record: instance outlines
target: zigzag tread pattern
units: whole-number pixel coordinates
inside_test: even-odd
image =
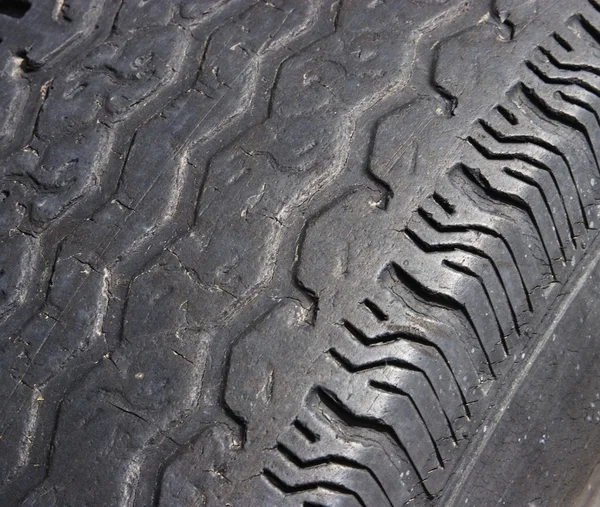
[[[278,501],[306,505],[403,505],[414,500],[433,501],[441,494],[472,433],[483,423],[485,399],[492,398],[501,382],[526,355],[553,300],[593,245],[600,218],[600,88],[597,55],[600,50],[600,5],[593,0],[583,2],[563,25],[520,58],[516,81],[509,82],[501,98],[460,135],[460,146],[448,149],[453,158],[405,219],[392,191],[402,183],[392,179],[390,166],[407,164],[398,154],[409,144],[393,132],[403,124],[389,117],[408,115],[402,108],[376,125],[369,169],[390,191],[387,202],[378,209],[368,204],[369,195],[343,197],[337,205],[323,209],[307,222],[297,259],[298,281],[319,308],[311,328],[292,326],[294,315],[269,317],[234,349],[226,402],[247,431],[244,446],[249,454],[258,452],[251,439],[266,441],[253,425],[297,404],[302,407],[293,418],[286,412],[273,436],[273,450],[267,452],[261,478],[280,495]],[[283,347],[301,342],[303,351],[318,346],[320,353],[308,354],[306,371],[294,366],[289,375],[295,379],[307,374],[305,397],[283,402],[277,399],[277,367],[267,367],[269,382],[259,381],[239,392],[236,370],[244,360],[251,362],[243,373],[260,379],[261,359],[251,356],[251,342],[272,343],[284,334],[292,335]],[[453,95],[451,78],[440,75],[436,84],[450,103],[451,117],[462,100]],[[334,227],[348,232],[349,241],[333,245],[327,235]],[[352,238],[361,237],[366,249],[353,251]],[[365,432],[357,442],[347,435],[355,431]],[[468,44],[469,32],[459,36],[456,43]],[[272,391],[266,400],[260,400],[264,389]],[[320,334],[320,343],[309,337],[310,333]],[[365,265],[376,271],[365,276]]]
[[[73,26],[55,46],[11,54],[4,76],[13,80],[22,71],[38,77],[39,100],[23,116],[33,121],[5,149],[1,258],[6,263],[0,312],[7,338],[1,345],[3,389],[0,396],[2,494],[26,505],[103,502],[134,505],[236,504],[395,505],[435,499],[443,489],[469,439],[485,416],[484,402],[526,349],[558,287],[574,272],[593,240],[599,219],[599,73],[593,56],[600,41],[600,6],[590,0],[519,63],[518,77],[494,106],[447,147],[453,162],[406,209],[395,206],[402,194],[398,174],[409,166],[418,173],[422,143],[406,142],[393,132],[398,120],[432,106],[424,100],[393,111],[376,122],[368,157],[369,184],[385,186],[386,198],[368,185],[351,189],[309,219],[295,247],[292,274],[310,308],[272,303],[290,298],[269,287],[277,281],[278,257],[294,215],[345,171],[360,119],[404,90],[418,72],[416,55],[429,35],[469,10],[460,2],[417,2],[394,13],[382,2],[372,2],[363,19],[351,2],[173,2],[168,6],[141,1],[116,4],[61,2],[49,15],[61,26]],[[209,373],[220,360],[211,355],[231,322],[263,297],[274,310],[250,324],[225,359],[226,378],[209,385]],[[437,65],[431,85],[446,101],[447,121],[468,107],[457,92],[455,76],[437,72],[449,44],[472,33],[468,30],[434,47]],[[475,28],[500,38],[523,37],[517,25],[494,19]],[[10,94],[6,132],[23,121],[16,113],[29,92],[25,87]],[[339,226],[340,212],[350,237],[370,236],[358,246],[331,241],[327,231]],[[296,348],[304,352],[283,374],[277,360]],[[391,35],[393,23],[404,16],[419,27]],[[22,24],[39,10],[13,11],[7,16]],[[76,491],[63,485],[80,481],[94,486]],[[83,56],[69,64],[69,54]]]
[[[199,196],[193,194],[204,178],[189,154],[191,145],[205,152],[222,143],[252,107],[253,89],[260,80],[259,62],[275,50],[289,51],[295,40],[321,25],[313,5],[280,8],[272,3],[219,2],[206,5],[186,1],[149,12],[145,2],[122,3],[116,13],[108,41],[95,48],[49,86],[27,147],[13,155],[6,178],[16,189],[31,187],[30,196],[9,188],[4,194],[6,207],[27,211],[16,216],[5,212],[7,249],[28,239],[25,250],[35,241],[40,243],[45,266],[36,272],[33,260],[17,281],[7,281],[22,293],[5,305],[6,332],[13,335],[1,346],[7,390],[2,393],[3,496],[18,500],[49,474],[47,469],[32,470],[42,460],[50,465],[56,453],[57,423],[65,396],[78,385],[85,385],[90,365],[104,357],[114,368],[127,351],[109,353],[105,335],[127,327],[123,302],[128,298],[129,284],[153,257],[190,231]],[[200,136],[199,128],[221,133],[220,138]],[[179,344],[176,357],[195,357],[196,352],[181,353],[185,345]],[[112,349],[119,348],[120,337],[112,335]],[[122,403],[108,402],[117,416]],[[227,46],[233,36],[242,39],[235,47]],[[200,70],[195,70],[195,55],[201,54]],[[36,276],[46,277],[47,291],[41,291],[43,283]],[[254,30],[260,20],[265,32]],[[168,149],[151,149],[162,144]],[[172,370],[181,371],[180,362]],[[197,358],[201,365],[203,350]]]
[[[212,330],[254,297],[273,276],[275,250],[290,213],[333,180],[342,169],[356,120],[372,104],[406,84],[415,61],[413,51],[422,33],[461,15],[460,6],[430,6],[422,12],[404,8],[423,27],[407,30],[403,37],[371,37],[359,10],[340,2],[292,5],[257,2],[251,5],[227,4],[236,10],[224,23],[210,29],[210,13],[198,7],[199,22],[195,24],[187,10],[176,12],[175,34],[189,25],[193,38],[205,40],[195,81],[136,129],[125,151],[114,189],[86,221],[74,223],[73,231],[60,245],[50,277],[50,291],[40,308],[16,333],[15,343],[7,348],[12,388],[4,399],[4,433],[22,439],[7,466],[7,493],[33,505],[50,501],[84,503],[102,491],[113,491],[108,501],[148,503],[162,498],[164,481],[153,487],[154,474],[163,474],[160,457],[169,455],[194,431],[193,420],[205,410],[199,403],[204,376]],[[61,94],[53,98],[69,102],[53,106],[52,94],[39,119],[56,119],[64,109],[81,122],[96,120],[102,126],[108,119],[120,127],[131,106],[147,105],[146,93],[162,81],[160,76],[126,90],[111,87],[115,78],[138,78],[139,68],[154,68],[152,58],[109,44],[92,54],[84,67],[86,80],[77,73],[56,84]],[[96,438],[111,427],[109,441],[128,442],[103,453],[103,485],[87,490],[65,490],[61,485],[78,477],[96,477],[98,466],[79,443]],[[93,83],[109,74],[108,95],[96,109],[84,110],[75,104],[99,96]],[[144,48],[154,27],[136,31],[132,46]],[[374,12],[372,23],[385,29],[390,20],[384,6]],[[344,63],[320,58],[328,44],[336,49]],[[31,487],[31,463],[46,462]],[[292,99],[301,91],[307,97],[300,114]],[[150,55],[163,63],[171,57],[163,47]],[[382,70],[396,49],[403,59],[394,59],[393,72]],[[67,139],[74,131],[68,120],[57,127]],[[49,137],[50,130],[37,129],[41,141]],[[323,134],[334,131],[340,134],[322,143]],[[113,60],[126,55],[129,66]],[[226,188],[230,194],[227,200],[218,197]],[[155,14],[165,23],[170,13]],[[308,132],[307,121],[320,127]],[[124,18],[120,10],[117,29]],[[354,79],[343,79],[351,71]]]

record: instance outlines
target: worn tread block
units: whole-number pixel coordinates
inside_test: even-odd
[[[451,436],[441,433],[443,418],[428,421],[418,410],[432,414],[437,411],[424,395],[429,387],[412,381],[410,375],[385,374],[382,378],[365,359],[365,354],[340,353],[338,343],[346,333],[369,348],[387,346],[397,338],[393,333],[375,333],[373,329],[394,317],[376,302],[382,273],[389,269],[420,300],[456,313],[480,342],[468,352],[482,350],[494,384],[508,374],[512,363],[535,334],[535,326],[552,300],[552,289],[566,282],[594,237],[596,220],[594,179],[599,169],[596,159],[598,125],[590,119],[595,110],[595,96],[573,80],[549,80],[520,55],[522,74],[517,85],[508,85],[493,111],[476,120],[461,138],[463,144],[452,151],[455,162],[437,180],[432,191],[407,224],[393,198],[383,213],[345,198],[317,214],[308,224],[299,255],[298,277],[300,285],[317,300],[316,333],[329,335],[328,325],[346,327],[346,332],[323,343],[323,357],[333,371],[317,374],[319,361],[312,362],[314,378],[304,403],[315,393],[345,416],[345,424],[390,434],[397,447],[402,450],[419,479],[426,498],[440,495],[449,472],[443,460],[443,446]],[[400,164],[414,166],[421,144],[410,146],[392,132],[402,127],[398,120],[414,113],[409,109],[400,109],[377,126],[388,137],[379,144],[376,136],[372,167],[393,191],[401,184],[391,174],[401,149]],[[307,463],[281,444],[276,448],[289,463],[265,466],[265,478],[289,497],[321,484],[305,472]],[[365,505],[374,502],[372,486],[361,476],[323,468],[322,483],[335,484],[340,496],[348,491]],[[448,100],[454,100],[454,115],[465,115],[476,108],[470,103],[467,112],[460,109],[461,99],[452,99],[453,91],[460,89],[458,67],[450,71],[451,81],[445,69],[434,77]],[[381,364],[419,371],[419,356],[405,356],[400,348],[391,353]],[[346,223],[349,237],[362,237],[359,244],[332,240],[326,233],[342,221]],[[248,431],[254,423],[256,407],[233,408]],[[450,44],[464,44],[480,38],[485,30],[478,27],[450,40]],[[328,445],[303,428],[304,437],[327,453]],[[272,367],[260,392],[276,382],[278,367]],[[402,396],[413,401],[418,412],[412,414],[409,406],[398,409]],[[280,426],[285,429],[289,404],[280,405]],[[438,51],[438,64],[455,50],[446,45]],[[576,99],[561,88],[578,85]],[[284,334],[306,335],[295,325]],[[460,440],[455,440],[452,461],[462,447]],[[481,413],[464,425],[482,424]],[[253,452],[252,435],[247,435],[247,452]],[[365,266],[373,266],[370,279],[364,275]],[[415,423],[427,430],[418,438]],[[438,467],[426,461],[437,454]],[[491,388],[488,384],[480,395],[484,398]],[[503,265],[493,256],[504,254]],[[473,82],[481,84],[480,76],[473,76]],[[423,446],[432,441],[434,451]],[[573,20],[567,20],[567,29],[572,29]],[[423,101],[413,111],[423,110]],[[382,343],[370,340],[379,335]],[[364,464],[359,455],[355,463]],[[276,406],[277,400],[266,400]]]
[[[0,124],[1,185],[0,206],[0,317],[6,338],[0,345],[0,494],[11,505],[370,505],[442,504],[500,396],[543,331],[541,322],[591,253],[600,216],[599,68],[600,6],[591,0],[560,9],[537,2],[416,0],[401,2],[216,2],[127,0],[42,3],[0,14],[0,53],[5,56],[0,101],[7,113]]]

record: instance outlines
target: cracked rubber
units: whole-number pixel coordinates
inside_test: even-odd
[[[0,505],[5,506],[349,506],[568,505],[578,499],[600,456],[599,312],[600,293],[600,3],[596,0],[311,0],[295,1],[195,0],[7,0],[0,3],[0,329]]]

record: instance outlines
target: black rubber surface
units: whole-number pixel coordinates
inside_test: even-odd
[[[316,0],[312,1],[74,0],[0,0],[0,319],[0,506],[339,506],[564,505],[576,498],[598,460],[600,436],[598,273],[600,210],[600,4],[595,0]]]

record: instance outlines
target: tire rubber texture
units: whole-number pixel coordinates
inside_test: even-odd
[[[577,497],[600,456],[599,300],[600,154],[600,3],[596,0],[368,0],[259,1],[221,0],[8,0],[0,3],[0,172],[0,503],[4,506],[336,506],[567,505]]]

